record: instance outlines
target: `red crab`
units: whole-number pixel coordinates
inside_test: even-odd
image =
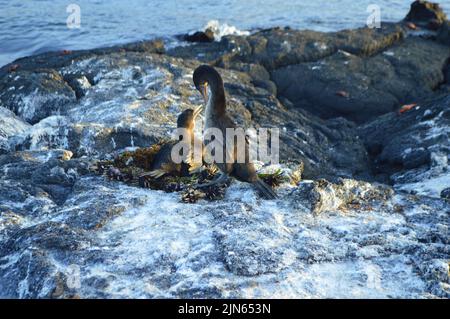
[[[348,92],[344,91],[337,91],[336,94],[337,95],[342,97],[349,98],[350,94]]]
[[[398,114],[402,114],[410,110],[416,106],[418,105],[415,103],[411,103],[413,104],[408,104],[404,105],[400,108],[398,112],[400,113]]]
[[[10,66],[9,66],[8,70],[9,72],[13,72],[17,70],[20,66],[19,64],[14,64]]]

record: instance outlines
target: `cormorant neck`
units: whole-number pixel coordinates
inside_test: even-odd
[[[185,137],[187,140],[187,142],[193,144],[194,142],[194,133],[193,128],[186,128],[186,136],[185,134],[184,139],[182,135],[181,134],[178,138],[179,141],[181,142],[185,142]]]
[[[225,94],[223,86],[217,86],[215,87],[211,87],[209,94],[208,106],[210,109],[211,107],[210,112],[216,116],[220,116],[226,113],[226,103]]]

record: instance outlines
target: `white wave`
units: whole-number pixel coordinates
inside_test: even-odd
[[[215,40],[218,41],[224,36],[231,35],[245,36],[251,34],[249,33],[251,32],[247,31],[240,30],[234,26],[230,25],[226,23],[221,24],[218,20],[210,20],[205,26],[202,31],[205,31],[209,29],[213,31]]]

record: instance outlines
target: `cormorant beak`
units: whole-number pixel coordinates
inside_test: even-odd
[[[208,100],[208,83],[206,82],[205,81],[202,85],[202,94],[205,101],[206,104]]]
[[[200,106],[195,109],[193,113],[193,119],[195,120],[197,117],[201,112],[203,108],[204,107],[200,105]]]

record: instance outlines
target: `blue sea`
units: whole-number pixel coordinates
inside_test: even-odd
[[[251,30],[276,26],[289,26],[300,29],[310,29],[322,31],[330,31],[363,26],[370,14],[367,10],[370,3],[380,6],[381,21],[397,21],[403,18],[409,10],[411,0],[292,0],[288,1],[272,0],[261,1],[251,0],[231,0],[219,1],[197,0],[110,0],[106,1],[78,0],[65,1],[61,0],[0,0],[0,66],[22,57],[51,50],[74,49],[86,49],[160,37],[169,39],[175,35],[202,29],[210,22],[214,20],[232,30]],[[68,28],[67,20],[74,11],[68,10],[71,3],[79,7],[79,28]],[[439,1],[446,12],[450,14],[450,0]]]

